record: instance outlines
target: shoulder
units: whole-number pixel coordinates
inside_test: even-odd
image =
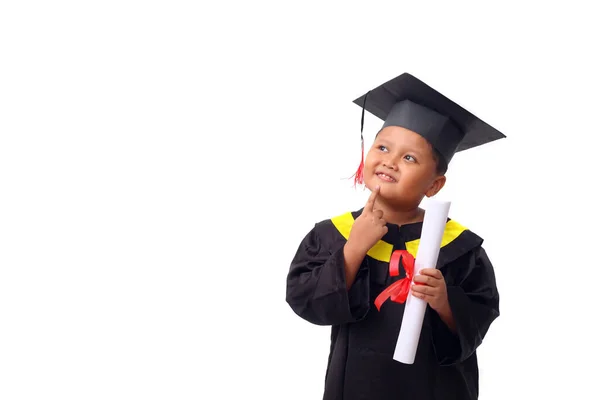
[[[352,212],[348,212],[339,214],[329,218],[317,221],[310,230],[306,233],[299,246],[294,260],[303,259],[307,257],[319,257],[332,254],[346,243],[353,221]]]
[[[466,226],[455,220],[449,219],[446,225],[442,239],[441,247],[439,257],[438,266],[448,264],[466,255],[475,254],[481,251],[484,239],[470,229]]]
[[[484,240],[481,236],[468,227],[455,220],[449,219],[446,225],[444,236],[450,239],[456,239],[456,242],[464,246],[471,247],[478,247],[482,245]]]
[[[355,218],[362,212],[360,211],[347,211],[336,214],[326,219],[320,220],[314,223],[314,225],[311,230],[307,233],[305,240],[318,241],[323,241],[335,242],[340,240],[344,241],[348,239],[350,231],[354,222]]]
[[[356,218],[362,213],[362,209],[357,211],[349,211],[336,215],[325,221],[322,221],[321,224],[332,227],[347,240],[352,227],[354,223]]]
[[[438,266],[443,272],[447,280],[447,284],[451,286],[461,286],[464,290],[478,291],[483,284],[490,284],[492,288],[495,284],[494,268],[483,246],[484,239],[476,233],[456,221],[452,224],[448,224],[445,236],[450,232],[455,238],[440,249],[438,260]]]

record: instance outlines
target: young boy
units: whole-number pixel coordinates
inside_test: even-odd
[[[437,264],[424,269],[414,278],[408,295],[419,297],[428,303],[414,364],[405,364],[392,360],[406,300],[377,297],[393,283],[407,276],[403,267],[397,276],[390,276],[390,259],[395,250],[406,250],[415,258],[425,212],[419,206],[424,197],[434,196],[445,184],[445,172],[454,153],[504,137],[503,135],[433,89],[409,74],[404,74],[371,91],[354,102],[365,109],[385,121],[357,174],[357,181],[366,185],[372,192],[364,208],[317,223],[302,241],[292,262],[287,280],[287,303],[300,317],[314,324],[331,326],[331,344],[324,389],[324,400],[395,400],[399,399],[438,400],[455,399],[466,400],[478,398],[478,369],[476,352],[491,324],[499,315],[499,297],[492,265],[482,246],[482,239],[453,220],[448,219]],[[404,254],[402,265],[412,260]]]

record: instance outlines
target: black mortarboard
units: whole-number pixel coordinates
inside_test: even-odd
[[[363,118],[361,122],[361,137],[365,110],[384,121],[383,127],[390,126],[400,126],[415,132],[427,139],[439,152],[448,164],[456,152],[472,148],[505,137],[503,134],[423,82],[408,73],[403,74],[381,85],[355,100],[354,103],[363,107]]]

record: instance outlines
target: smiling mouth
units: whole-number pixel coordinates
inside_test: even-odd
[[[378,177],[382,180],[386,182],[395,183],[396,181],[394,178],[386,174],[382,173],[378,172],[380,173],[376,173],[377,177]]]

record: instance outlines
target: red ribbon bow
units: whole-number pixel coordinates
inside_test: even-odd
[[[399,276],[399,265],[401,260],[406,273],[406,277],[393,283],[379,294],[374,303],[378,310],[379,311],[383,303],[389,298],[394,302],[400,303],[404,303],[407,298],[413,278],[415,259],[407,250],[397,250],[392,253],[389,265],[389,270],[390,276]]]

